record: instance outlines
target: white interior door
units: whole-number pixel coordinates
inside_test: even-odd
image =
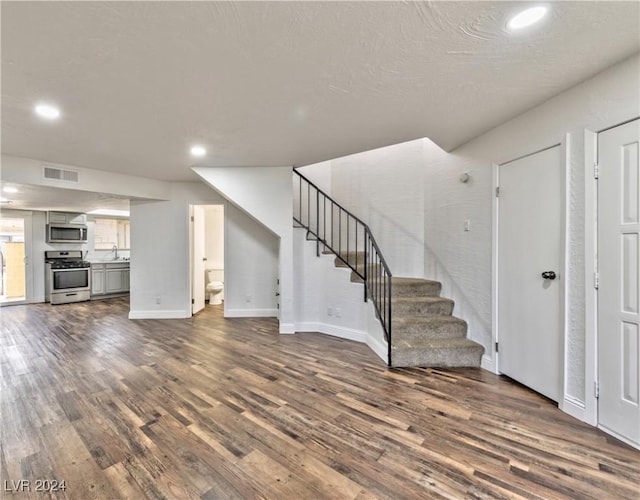
[[[563,345],[563,274],[563,165],[562,148],[558,146],[498,166],[499,189],[498,208],[498,281],[497,305],[498,313],[499,371],[557,402],[562,395]]]
[[[192,314],[195,314],[204,308],[205,302],[205,212],[203,206],[195,205],[193,207],[193,266],[192,287],[193,285],[192,296],[193,300],[192,307]]]
[[[599,134],[598,143],[599,168],[598,191],[598,271],[599,275],[598,308],[599,425],[609,432],[640,447],[640,368],[640,317],[639,271],[640,267],[639,234],[639,196],[640,190],[639,161],[640,119]]]

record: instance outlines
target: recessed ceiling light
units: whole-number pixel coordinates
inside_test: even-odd
[[[192,156],[201,157],[206,155],[206,150],[204,147],[200,146],[193,146],[190,151]]]
[[[7,186],[3,188],[3,191],[6,193],[17,193],[18,191],[18,189],[14,187]]]
[[[534,24],[543,18],[547,12],[547,8],[544,6],[537,6],[525,10],[517,14],[509,20],[507,27],[511,30],[518,30]]]
[[[57,107],[47,104],[39,104],[34,107],[36,113],[41,117],[50,120],[54,120],[60,117],[60,111]]]

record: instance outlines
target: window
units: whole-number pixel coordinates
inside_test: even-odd
[[[130,249],[130,221],[126,219],[104,218],[94,218],[94,250],[112,250],[114,244],[119,249],[125,250]]]

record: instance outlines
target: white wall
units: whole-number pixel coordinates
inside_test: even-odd
[[[368,224],[382,251],[384,256],[394,275],[413,277],[423,276],[424,218],[424,160],[423,155],[424,141],[417,140],[337,159],[332,161],[332,197],[338,202]]]
[[[327,194],[331,196],[332,182],[332,160],[298,168],[297,170],[319,188]]]
[[[278,258],[279,238],[261,224],[254,220],[233,204],[227,204],[227,223],[226,238],[228,251],[225,272],[225,317],[252,317],[277,316],[277,300]]]
[[[190,183],[171,183],[170,201],[131,201],[131,266],[130,319],[153,318],[183,318],[191,316],[190,291],[189,209],[189,204],[224,204],[227,217],[225,283],[225,311],[234,316],[276,315],[275,282],[277,274],[277,261],[274,257],[275,236],[250,217],[229,203],[211,188],[200,182]],[[246,301],[247,294],[251,297],[251,302]],[[259,264],[259,270],[252,269]]]
[[[206,268],[220,269],[224,269],[224,205],[215,205],[213,206],[206,206],[205,211],[205,256],[207,259]]]
[[[2,162],[2,182],[12,182],[42,186],[46,186],[125,196],[156,199],[169,199],[170,183],[158,180],[61,164],[7,155],[2,154],[1,158]],[[43,179],[43,165],[57,167],[77,171],[79,175],[79,182],[75,183],[55,181]]]
[[[190,293],[190,278],[188,200],[177,200],[157,202],[141,202],[132,200],[130,204],[131,238],[130,299],[130,309],[129,318],[134,319],[159,318],[185,318],[191,316]]]
[[[493,165],[497,164],[560,142],[569,134],[570,177],[568,227],[569,235],[568,318],[565,401],[584,405],[591,413],[596,402],[590,395],[593,379],[587,379],[586,373],[592,374],[596,371],[585,363],[585,283],[584,268],[585,240],[585,171],[590,172],[593,166],[585,164],[584,130],[597,131],[640,115],[640,57],[634,57],[559,95],[449,153],[440,149],[427,139],[397,145],[348,157],[330,162],[331,190],[337,202],[345,204],[370,225],[395,275],[423,276],[443,281],[443,294],[457,301],[454,313],[469,322],[469,337],[482,343],[487,351],[483,364],[491,369],[494,362],[492,326],[492,235]],[[464,172],[471,174],[469,183],[461,183],[459,179]],[[465,219],[471,220],[471,231],[465,232],[463,228]],[[317,165],[307,170],[313,175]]]
[[[281,333],[294,333],[293,253],[293,227],[292,167],[194,167],[193,171],[197,174],[210,186],[280,238],[278,255],[280,290],[280,307],[279,316]]]
[[[294,287],[296,300],[295,305],[296,332],[319,332],[368,344],[377,355],[386,363],[387,359],[387,349],[382,328],[375,315],[372,302],[364,302],[364,285],[350,282],[351,271],[345,268],[335,268],[333,255],[316,256],[316,243],[306,239],[306,229],[294,229],[294,268],[295,272]]]

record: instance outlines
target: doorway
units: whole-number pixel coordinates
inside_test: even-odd
[[[564,148],[558,144],[499,165],[497,169],[498,186],[497,191],[497,345],[498,371],[531,388],[556,402],[561,401],[563,385],[565,261],[564,255],[565,233],[565,171]]]
[[[31,215],[3,211],[0,217],[0,305],[21,304],[28,302],[30,298],[30,290],[29,247],[30,243],[28,237],[31,227]]]
[[[224,205],[192,205],[190,209],[191,213],[191,251],[192,314],[196,314],[206,306],[219,307],[224,307],[224,283],[225,263],[224,250],[225,222]]]
[[[598,424],[603,430],[640,449],[640,194],[640,118],[598,133],[597,222],[597,305]]]

